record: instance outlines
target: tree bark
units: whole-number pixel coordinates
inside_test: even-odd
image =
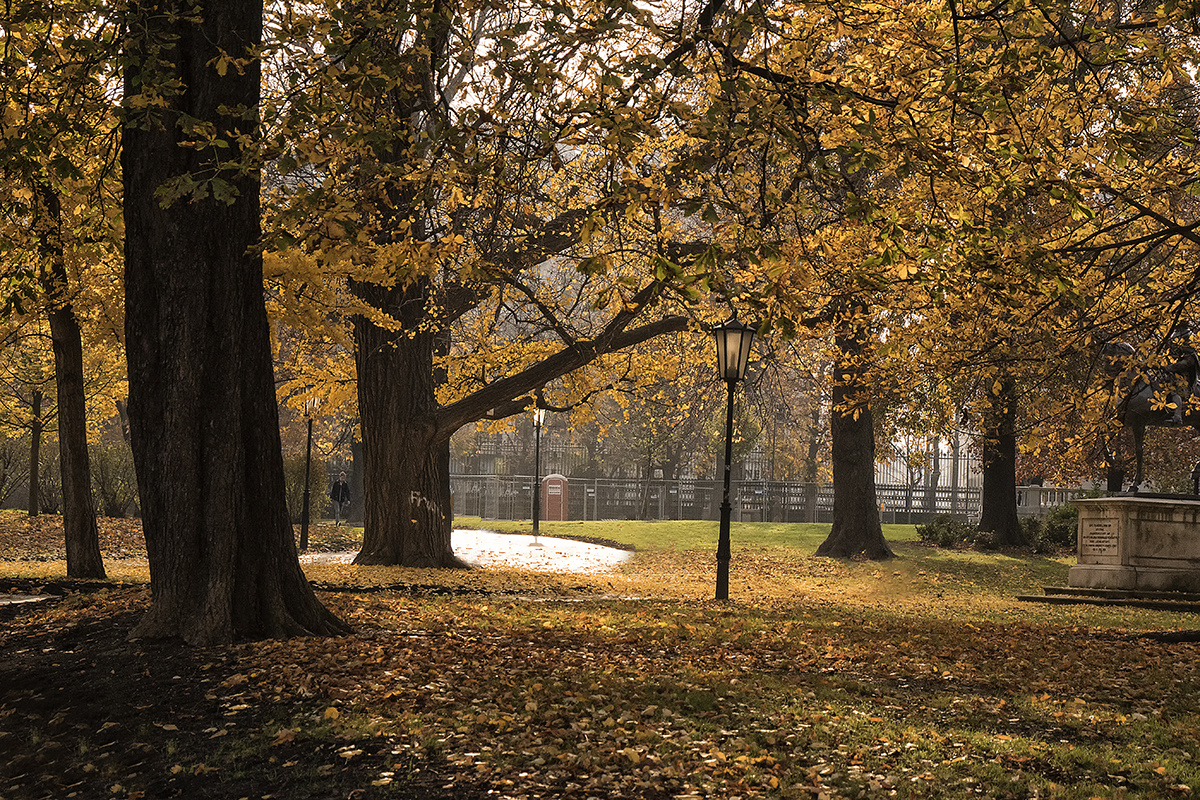
[[[397,564],[413,567],[466,567],[453,553],[449,479],[449,436],[439,425],[440,406],[435,395],[440,376],[434,365],[436,352],[444,346],[445,334],[430,330],[425,307],[429,284],[419,279],[402,288],[358,283],[353,290],[377,308],[386,310],[401,323],[398,331],[387,330],[360,316],[354,321],[355,349],[365,485],[363,546],[354,564]]]
[[[259,170],[233,164],[240,156],[237,135],[256,133],[260,70],[255,58],[216,73],[224,57],[245,58],[261,39],[262,2],[214,0],[199,5],[179,2],[132,4],[126,54],[125,97],[161,89],[166,107],[143,114],[127,109],[122,158],[126,232],[126,328],[131,432],[151,574],[152,604],[133,636],[180,638],[192,644],[216,644],[242,639],[340,633],[347,629],[318,602],[301,569],[288,516],[268,325],[264,304],[259,236]],[[202,149],[181,145],[189,120],[207,122],[230,147]],[[158,192],[180,178],[220,180],[167,203]]]
[[[346,520],[349,525],[362,526],[364,518],[365,485],[363,475],[364,471],[361,441],[351,436],[350,450],[351,454],[351,474],[347,477],[352,499],[349,513]]]
[[[58,402],[60,468],[63,497],[63,519],[68,577],[104,579],[106,575],[100,549],[95,507],[91,488],[90,467],[87,446],[87,428],[81,331],[70,304],[48,312],[55,360]]]
[[[927,476],[925,500],[925,511],[931,514],[937,514],[937,490],[939,485],[941,473],[940,465],[941,461],[940,450],[940,437],[934,436],[931,441],[931,452],[932,464]]]
[[[68,280],[63,247],[61,209],[58,196],[49,186],[37,185],[39,208],[43,213],[39,234],[39,248],[42,258],[42,276],[47,294],[48,317],[55,363],[55,373],[58,403],[59,461],[63,499],[63,520],[68,577],[99,579],[106,578],[101,552],[91,480],[87,438],[86,402],[81,329],[68,298]]]
[[[115,403],[118,413],[123,440],[128,444],[130,440],[129,421],[127,411],[127,403],[118,399]]]
[[[1019,546],[1026,543],[1020,527],[1016,511],[1016,383],[1011,377],[1001,379],[998,393],[990,393],[984,419],[982,508],[979,529],[993,533],[997,546]]]
[[[818,480],[818,474],[820,450],[822,444],[821,427],[821,409],[817,407],[810,412],[810,425],[808,429],[809,435],[805,454],[803,472],[803,481],[810,484],[816,484]]]
[[[449,352],[448,324],[433,310],[442,305],[437,288],[429,279],[417,278],[400,287],[357,282],[350,287],[358,297],[396,320],[396,330],[382,327],[364,316],[354,320],[359,409],[362,440],[364,492],[364,544],[354,563],[419,567],[466,567],[453,553],[451,538],[453,518],[449,477],[450,438],[461,426],[486,417],[499,418],[522,412],[532,401],[532,394],[549,382],[598,357],[687,326],[686,317],[668,317],[628,329],[650,298],[650,290],[624,307],[594,340],[576,342],[517,374],[506,376],[445,407],[437,403],[436,390],[445,380],[444,371],[435,366],[439,355]]]
[[[28,500],[28,516],[33,517],[38,516],[40,512],[39,484],[40,478],[40,452],[43,428],[42,409],[43,395],[40,389],[33,389],[31,400],[31,427]]]
[[[894,555],[883,536],[876,498],[874,475],[875,456],[873,423],[869,400],[862,378],[865,360],[869,354],[865,332],[852,318],[836,336],[838,362],[834,368],[833,405],[831,416],[831,433],[834,494],[833,522],[831,533],[816,551],[816,555],[845,558],[864,557],[874,560],[891,559]]]

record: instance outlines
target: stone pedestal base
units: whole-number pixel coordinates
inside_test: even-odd
[[[1077,549],[1079,563],[1070,570],[1068,580],[1070,587],[1143,591],[1200,592],[1200,499],[1182,497],[1129,495],[1075,500],[1079,513]]]

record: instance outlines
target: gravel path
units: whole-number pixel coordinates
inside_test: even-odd
[[[534,571],[572,573],[593,573],[610,571],[632,556],[632,552],[572,540],[549,537],[538,537],[536,545],[532,536],[504,534],[475,530],[454,530],[452,536],[452,545],[456,554],[465,561],[479,567],[505,567],[526,569]],[[301,556],[302,563],[343,563],[351,561],[356,553],[352,551],[333,553],[314,553]]]

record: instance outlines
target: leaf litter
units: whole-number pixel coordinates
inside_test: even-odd
[[[309,576],[341,589],[321,598],[355,629],[349,637],[248,643],[226,648],[191,649],[126,639],[149,597],[144,584],[75,591],[51,606],[0,610],[0,751],[0,797],[262,797],[451,798],[1187,797],[1198,783],[1197,645],[1157,642],[1136,634],[1188,623],[1181,615],[1141,612],[1116,621],[1086,610],[1030,609],[947,574],[919,574],[903,564],[870,565],[764,550],[737,553],[732,604],[709,600],[714,570],[709,553],[641,553],[618,572],[589,576],[520,573],[336,570]]]

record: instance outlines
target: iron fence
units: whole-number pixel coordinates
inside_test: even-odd
[[[716,520],[719,515],[721,488],[717,481],[697,479],[670,480],[654,479],[571,478],[567,484],[568,519],[575,520],[626,519],[670,520]],[[797,522],[832,522],[833,485],[759,480],[744,480],[731,483],[731,502],[734,521]],[[451,475],[455,514],[491,519],[529,519],[532,515],[534,477],[530,476],[486,475]],[[876,492],[883,522],[922,524],[934,515],[949,513],[975,519],[980,513],[981,489],[977,486],[927,488],[922,486],[876,484]]]

